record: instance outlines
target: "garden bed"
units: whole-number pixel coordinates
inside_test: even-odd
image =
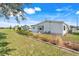
[[[69,49],[71,49],[75,51],[79,51],[79,44],[74,42],[68,41],[63,40],[60,36],[58,36],[54,35],[56,36],[52,35],[41,34],[37,34],[33,36],[35,38],[39,40],[41,40],[45,42],[48,42],[55,45],[68,48]]]

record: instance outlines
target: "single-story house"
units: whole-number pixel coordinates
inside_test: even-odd
[[[70,29],[71,33],[79,32],[79,26],[72,26],[71,24]]]
[[[24,25],[20,27],[24,30],[30,30],[30,26],[26,25]]]
[[[67,24],[62,21],[55,21],[48,20],[41,22],[37,24],[31,26],[32,28],[32,30],[31,28],[32,32],[41,33],[47,33],[60,35],[66,35],[64,34],[68,33],[69,27]]]

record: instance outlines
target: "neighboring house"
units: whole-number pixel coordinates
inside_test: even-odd
[[[27,25],[20,26],[18,25],[13,27],[15,28],[13,29],[17,30],[19,28],[22,30],[30,30],[31,32],[31,27]]]
[[[29,30],[31,28],[27,25],[25,25],[20,27],[24,30]]]
[[[67,32],[68,34],[69,26],[62,21],[51,21],[45,20],[47,21],[44,21],[34,25],[32,25],[32,32],[41,33],[47,33],[60,35],[65,35]]]
[[[76,26],[70,26],[71,33],[78,32],[79,32],[79,25],[78,27]]]

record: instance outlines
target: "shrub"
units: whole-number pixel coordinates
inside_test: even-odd
[[[17,30],[21,30],[21,27],[18,27]]]
[[[40,37],[40,39],[46,42],[50,41],[49,40],[49,39],[44,37]]]
[[[16,30],[17,33],[24,35],[28,35],[32,36],[33,35],[31,31],[27,30]]]
[[[51,40],[49,42],[56,45],[63,46],[64,46],[64,42],[62,38],[59,36],[53,36]]]
[[[64,46],[64,42],[62,38],[60,36],[56,36],[55,42],[57,44],[55,45]]]
[[[39,37],[39,35],[33,35],[34,38],[38,39]]]
[[[40,39],[47,42],[51,39],[51,36],[44,34],[40,35],[39,34],[39,39]]]
[[[48,42],[56,45],[63,46],[64,46],[64,42],[62,38],[59,36],[58,36],[54,35],[56,36],[52,35],[42,34],[38,34],[34,36],[34,38],[42,40],[46,42]]]

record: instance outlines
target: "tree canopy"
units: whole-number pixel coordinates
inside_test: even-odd
[[[9,16],[15,17],[16,21],[19,22],[19,18],[20,16],[23,21],[25,18],[23,15],[25,13],[22,7],[23,3],[0,3],[0,17],[6,17],[4,18],[9,19],[11,17]]]

